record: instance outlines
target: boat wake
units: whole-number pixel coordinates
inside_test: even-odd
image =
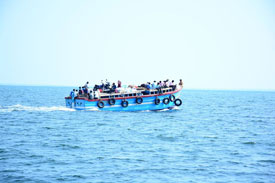
[[[26,106],[18,104],[17,105],[5,106],[0,106],[0,113],[19,111],[42,111],[46,112],[57,111],[75,111],[75,109],[69,108],[62,106],[53,106],[49,107],[43,106],[39,107],[31,106]]]

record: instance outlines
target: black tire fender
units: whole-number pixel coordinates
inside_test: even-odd
[[[97,105],[99,108],[103,108],[104,106],[104,102],[102,101],[98,101]]]
[[[160,99],[158,98],[156,98],[154,102],[156,104],[154,105],[159,105],[160,103]]]
[[[112,98],[108,100],[108,102],[110,105],[114,105],[116,102],[117,101],[113,98]]]
[[[176,98],[173,94],[169,96],[170,101],[173,102],[174,102]]]
[[[178,106],[182,105],[182,100],[180,99],[176,99],[174,102],[175,105]]]
[[[139,104],[141,104],[143,102],[143,98],[139,97],[136,98],[136,103]]]
[[[121,102],[121,106],[124,107],[128,107],[128,103],[129,105],[128,101],[125,100]]]
[[[170,100],[168,99],[170,98],[164,98],[163,101],[164,104],[168,104]]]

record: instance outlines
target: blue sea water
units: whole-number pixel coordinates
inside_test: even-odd
[[[0,182],[55,182],[63,182],[120,183],[124,182],[143,183],[217,182],[249,182],[266,183],[275,182],[275,92],[235,91],[183,90],[182,95],[183,105],[176,110],[129,112],[76,111],[72,109],[65,108],[64,96],[69,94],[71,88],[65,87],[34,87],[12,86],[0,86]]]

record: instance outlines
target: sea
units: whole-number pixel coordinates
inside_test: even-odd
[[[1,86],[0,87],[0,183],[55,183],[59,182],[72,183],[182,183],[212,182],[227,183],[275,183],[275,91],[238,91],[216,90],[183,90],[181,96],[184,105],[172,110],[154,111],[126,112],[78,111],[65,107],[64,97],[69,95],[73,87],[14,86]]]

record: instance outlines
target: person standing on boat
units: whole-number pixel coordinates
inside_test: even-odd
[[[101,80],[101,84],[99,88],[102,89],[104,89],[104,84],[103,80]]]
[[[78,95],[78,90],[74,89],[73,88],[74,93],[74,96],[77,97]]]
[[[110,82],[108,82],[107,78],[105,81],[105,85],[103,89],[108,90],[110,89]]]
[[[88,94],[88,99],[92,100],[93,98],[93,91],[91,90]]]
[[[73,92],[72,90],[70,94],[71,100],[71,107],[73,107],[75,97],[76,97],[75,93],[75,89],[73,89]]]
[[[83,87],[88,89],[89,88],[88,83],[89,85],[89,81],[86,81],[88,82],[84,85],[85,86]]]
[[[160,82],[158,82],[156,86],[156,91],[157,89],[158,93],[161,93],[161,89]]]
[[[165,88],[169,87],[167,86],[167,82],[166,79],[163,83],[163,87]]]
[[[99,91],[97,90],[95,91],[94,92],[94,99],[98,99],[99,97]]]
[[[83,93],[83,91],[81,87],[79,87],[79,92],[78,93],[80,97]]]
[[[118,86],[116,87],[121,88],[121,82],[122,81],[118,80]]]
[[[74,90],[70,92],[70,96],[73,100],[75,97],[75,89],[72,89]]]
[[[84,86],[84,88],[88,89],[87,90],[88,92],[89,86],[88,85],[89,83],[88,80]]]
[[[167,85],[168,87],[172,87],[172,82],[168,80],[170,79],[167,79],[167,80]]]
[[[183,86],[183,82],[181,78],[179,84],[181,86]]]
[[[170,88],[171,86],[174,91],[176,88],[176,83],[175,85],[174,81],[173,79],[170,85]]]
[[[117,88],[115,84],[116,83],[113,83],[111,88],[110,93],[111,93],[115,92],[116,88]]]
[[[160,88],[164,87],[163,86],[163,82],[161,81],[159,81]]]

